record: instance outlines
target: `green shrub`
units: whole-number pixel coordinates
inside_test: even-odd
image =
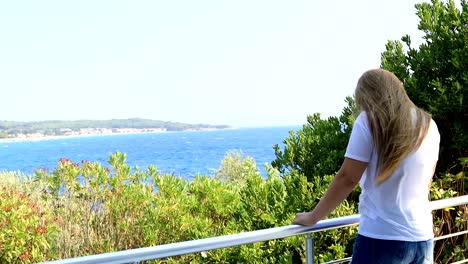
[[[265,164],[267,175],[262,177],[252,158],[233,156],[232,152],[226,154],[226,161],[222,162],[218,172],[231,172],[229,177],[211,177],[198,175],[191,181],[170,175],[160,175],[154,166],[149,166],[145,172],[136,168],[131,169],[126,163],[125,154],[116,152],[109,157],[110,170],[99,163],[83,161],[79,164],[63,158],[50,174],[41,169],[36,172],[37,183],[41,186],[41,191],[37,191],[44,203],[48,203],[51,217],[56,218],[57,233],[50,247],[57,254],[49,255],[49,259],[60,259],[177,242],[289,225],[297,212],[309,210],[318,202],[317,196],[323,195],[332,177],[327,175],[322,181],[308,182],[305,176],[296,172],[280,176],[277,170]],[[234,262],[273,263],[294,263],[305,260],[305,241],[303,236],[283,239],[203,252],[154,261],[166,263],[230,263]],[[356,228],[349,228],[316,234],[316,258],[320,261],[331,260],[338,256],[349,255]],[[333,216],[353,214],[356,210],[353,205],[345,203],[334,212]],[[240,176],[232,172],[242,172]]]
[[[346,101],[347,105],[343,109],[341,116],[337,117],[333,116],[326,119],[322,119],[319,113],[307,117],[307,123],[299,131],[290,131],[289,136],[283,141],[284,146],[282,151],[278,145],[274,145],[276,159],[272,162],[272,166],[282,173],[296,171],[306,176],[308,180],[326,175],[330,175],[336,173],[344,159],[345,151],[354,122],[356,109],[355,103],[353,98],[347,96]]]
[[[462,169],[459,163],[459,158],[468,157],[468,124],[467,120],[468,106],[468,50],[467,46],[468,26],[468,2],[464,0],[460,1],[459,8],[453,0],[446,1],[432,0],[429,2],[423,2],[416,5],[416,13],[419,18],[418,28],[422,31],[424,42],[417,47],[412,46],[410,35],[403,36],[400,41],[396,40],[388,42],[381,58],[381,67],[393,71],[402,80],[409,95],[416,105],[430,112],[438,126],[441,136],[440,158],[437,170],[442,176],[448,171],[455,174],[459,173]]]
[[[433,212],[434,220],[434,230],[435,236],[439,236],[451,234],[464,231],[468,229],[468,205],[463,205],[450,208],[439,210]],[[468,258],[468,234],[461,235],[446,239],[436,241],[435,246],[435,258],[437,263],[451,263],[463,260]],[[468,179],[465,177],[466,167],[465,170],[455,175],[447,173],[443,177],[439,177],[432,183],[431,190],[431,199],[434,200],[445,199],[461,195],[466,195],[466,187],[468,183]]]
[[[42,261],[54,257],[51,243],[53,243],[56,232],[55,220],[48,204],[38,197],[39,191],[34,188],[34,183],[23,175],[16,173],[1,172],[0,178],[0,263],[32,263]]]
[[[256,163],[253,158],[246,156],[240,151],[228,151],[225,156],[221,163],[220,168],[215,171],[215,178],[221,180],[219,181],[228,182],[234,184],[244,184],[251,174],[259,174]]]

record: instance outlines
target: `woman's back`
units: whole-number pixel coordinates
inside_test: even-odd
[[[434,166],[438,158],[440,136],[435,122],[431,120],[428,131],[418,149],[402,160],[387,180],[381,183],[377,182],[378,171],[377,167],[378,157],[368,122],[367,114],[363,111],[356,121],[345,157],[370,162],[360,181],[362,192],[360,198],[359,210],[361,215],[361,220],[359,233],[372,238],[408,241],[420,241],[429,239],[433,237],[431,212],[428,205],[429,187],[434,170]]]

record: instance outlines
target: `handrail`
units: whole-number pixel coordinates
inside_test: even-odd
[[[307,227],[296,225],[291,225],[267,229],[208,238],[154,246],[108,253],[66,259],[46,262],[41,262],[44,264],[91,264],[100,263],[104,264],[111,263],[134,263],[142,261],[170,257],[199,252],[247,244],[294,236],[354,225],[359,224],[359,214],[347,216],[319,221],[317,224],[311,227]],[[434,210],[466,204],[468,204],[468,195],[463,196],[434,201],[430,201],[430,209]]]

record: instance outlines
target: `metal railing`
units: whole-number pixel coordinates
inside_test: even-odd
[[[306,263],[313,264],[314,254],[314,249],[312,233],[359,224],[359,215],[347,216],[319,221],[315,226],[309,227],[305,227],[297,225],[293,225],[234,234],[182,242],[128,250],[74,258],[45,262],[42,264],[91,264],[100,263],[104,264],[111,263],[137,263],[141,261],[171,257],[217,249],[230,247],[277,239],[306,234]],[[458,197],[439,200],[430,202],[430,209],[434,210],[468,204],[468,195]],[[438,237],[433,240],[443,239],[468,233],[468,230]],[[328,263],[338,263],[350,261],[351,258],[336,260]],[[456,263],[465,263],[466,261]]]

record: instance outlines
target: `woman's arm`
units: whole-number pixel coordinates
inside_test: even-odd
[[[347,158],[346,157],[340,169],[333,180],[325,194],[315,208],[311,212],[301,213],[297,214],[293,222],[295,224],[309,226],[315,225],[320,220],[334,210],[342,201],[348,197],[348,196],[358,183],[369,163]]]

